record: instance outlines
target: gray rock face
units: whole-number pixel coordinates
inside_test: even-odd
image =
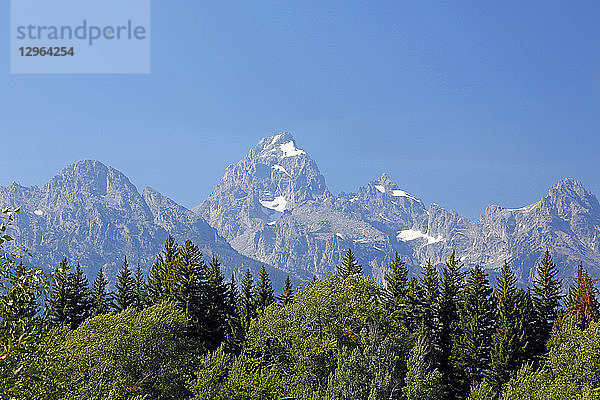
[[[538,203],[519,209],[512,210],[490,205],[480,221],[472,221],[435,204],[428,207],[419,199],[403,190],[385,174],[352,193],[333,196],[328,190],[315,162],[304,151],[299,149],[291,135],[283,133],[265,138],[238,164],[228,167],[224,177],[206,201],[193,210],[222,235],[240,253],[297,274],[304,278],[334,271],[344,252],[351,247],[363,264],[365,272],[381,280],[392,255],[396,252],[417,272],[426,259],[441,265],[454,249],[466,266],[481,265],[493,275],[506,259],[513,267],[521,283],[531,283],[537,264],[547,247],[553,254],[563,278],[570,280],[580,260],[596,275],[600,274],[600,210],[597,199],[577,181],[569,179],[560,182]]]
[[[35,187],[27,188],[14,184],[8,187],[0,187],[0,206],[21,207],[13,231],[16,238],[15,245],[25,246],[34,257],[27,262],[40,267],[54,268],[62,258],[66,257],[72,262],[80,262],[91,280],[101,267],[113,281],[126,255],[131,264],[139,262],[143,269],[148,270],[170,233],[180,243],[188,239],[199,245],[206,258],[216,255],[224,267],[224,272],[228,274],[235,270],[239,275],[246,266],[257,272],[261,263],[237,253],[215,230],[195,214],[150,188],[145,189],[142,197],[128,178],[120,172],[97,161],[82,161],[66,168],[41,188]],[[270,272],[279,280],[286,278],[279,271],[270,268]]]
[[[454,249],[468,267],[479,263],[493,276],[506,259],[513,268],[522,284],[531,283],[537,263],[547,248],[551,251],[562,277],[567,281],[572,278],[580,261],[596,276],[600,276],[600,206],[597,199],[576,180],[566,179],[556,185],[537,203],[518,209],[489,206],[479,221],[472,221],[435,204],[428,206],[415,196],[403,190],[386,174],[351,193],[331,194],[316,164],[287,132],[262,139],[238,164],[229,166],[219,184],[202,204],[190,211],[148,187],[140,194],[123,174],[96,161],[82,161],[66,168],[43,187],[23,187],[16,184],[0,188],[0,206],[23,207],[14,229],[19,245],[25,245],[33,255],[32,263],[44,267],[55,266],[62,257],[81,263],[92,277],[100,267],[113,279],[125,256],[148,269],[163,246],[167,235],[172,234],[180,243],[189,238],[200,246],[206,256],[216,255],[222,263],[226,274],[249,267],[256,273],[262,262],[266,264],[276,286],[280,286],[288,273],[298,282],[333,272],[347,249],[351,247],[363,265],[365,272],[381,280],[394,253],[398,253],[416,273],[427,259],[438,265],[443,263]]]

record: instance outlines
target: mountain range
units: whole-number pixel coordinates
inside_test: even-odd
[[[511,266],[521,284],[532,282],[536,265],[546,249],[550,250],[564,280],[571,280],[580,261],[595,276],[600,276],[600,206],[596,197],[575,179],[565,179],[554,185],[540,201],[522,208],[510,209],[491,204],[479,220],[473,221],[433,203],[428,206],[420,199],[404,190],[386,174],[350,193],[331,194],[315,161],[299,147],[290,133],[282,133],[262,139],[238,164],[228,166],[220,182],[202,203],[190,210],[147,186],[141,194],[124,174],[97,161],[81,161],[67,167],[42,187],[24,187],[17,184],[0,188],[0,207],[22,207],[13,229],[17,245],[25,245],[32,255],[31,263],[41,267],[53,267],[64,257],[83,266],[91,279],[100,267],[113,280],[124,257],[148,270],[169,234],[181,242],[189,238],[200,246],[206,257],[215,256],[222,262],[226,275],[235,272],[237,277],[248,267],[256,274],[261,265],[265,264],[277,288],[288,274],[298,283],[334,271],[345,251],[351,247],[367,274],[381,281],[391,258],[397,252],[415,274],[426,260],[441,265],[454,250],[466,267],[479,264],[494,276],[506,259]]]

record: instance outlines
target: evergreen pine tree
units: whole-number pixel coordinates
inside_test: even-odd
[[[66,258],[60,261],[60,265],[53,275],[52,282],[52,288],[50,292],[47,304],[46,314],[53,325],[67,324],[73,329],[77,328],[90,314],[92,305],[90,292],[87,279],[84,275],[79,264],[74,272],[72,272]]]
[[[575,279],[568,289],[568,293],[565,299],[565,307],[567,310],[571,310],[575,307],[577,302],[576,299],[578,288],[582,286],[584,278],[586,273],[581,262],[580,262],[577,268],[577,271]]]
[[[239,295],[237,286],[236,281],[235,274],[236,273],[232,272],[231,277],[229,284],[229,302],[230,304],[235,306],[237,304],[238,300],[238,295]]]
[[[255,295],[256,309],[259,314],[266,308],[270,305],[275,302],[275,297],[270,278],[263,264],[259,274],[259,278],[255,288]]]
[[[527,325],[530,321],[523,321],[524,316],[532,317],[531,297],[524,291],[516,291],[516,279],[506,261],[501,270],[500,276],[497,280],[494,295],[496,303],[496,323],[492,343],[490,369],[488,373],[488,381],[497,393],[502,386],[519,367],[526,358],[528,342]]]
[[[491,341],[494,330],[495,311],[491,288],[487,276],[477,264],[470,272],[462,296],[462,300],[459,312],[460,320],[460,330],[461,334],[454,351],[458,370],[463,371],[463,381],[459,383],[461,388],[460,397],[465,397],[470,387],[482,381],[487,372],[490,363]]]
[[[110,311],[111,306],[111,302],[110,295],[107,290],[108,282],[104,276],[102,268],[98,272],[97,276],[92,285],[91,295],[92,303],[92,316],[96,316],[106,314]]]
[[[69,275],[71,292],[70,299],[70,322],[73,329],[77,328],[82,323],[91,315],[92,304],[91,295],[87,278],[83,273],[82,269],[78,263],[74,272]]]
[[[386,285],[384,295],[386,306],[387,309],[392,312],[396,312],[402,310],[405,306],[405,302],[408,291],[408,269],[400,258],[396,251],[394,258],[389,266],[390,272],[385,274],[385,281]]]
[[[226,343],[226,349],[235,354],[239,354],[240,353],[244,338],[244,330],[240,316],[238,307],[239,299],[239,295],[236,283],[235,275],[232,271],[231,279],[229,283],[229,288],[228,292],[229,300],[228,299],[230,313],[228,316],[228,322],[229,328]]]
[[[136,298],[135,297],[135,284],[126,257],[125,258],[122,268],[117,275],[116,292],[114,296],[115,304],[115,308],[117,312],[120,312],[135,305]]]
[[[541,262],[537,268],[536,275],[533,282],[533,302],[536,314],[535,325],[535,355],[538,360],[541,356],[547,352],[546,344],[551,334],[553,325],[557,317],[561,299],[561,282],[557,277],[558,272],[553,262],[548,250],[547,249]]]
[[[420,285],[423,291],[423,300],[421,303],[421,308],[422,322],[426,333],[434,345],[433,348],[434,355],[436,352],[438,347],[439,319],[439,275],[436,269],[429,260],[424,266],[423,275],[422,274]]]
[[[66,258],[63,258],[54,273],[52,277],[52,285],[46,306],[46,314],[52,325],[70,324],[70,311],[71,289],[70,268]]]
[[[241,283],[241,291],[238,304],[239,313],[241,320],[242,325],[245,331],[247,331],[250,325],[251,318],[257,317],[254,296],[254,289],[253,278],[249,268],[248,268],[245,273]]]
[[[359,277],[363,274],[362,266],[358,262],[353,253],[351,249],[348,249],[343,258],[341,263],[338,267],[338,275],[343,279],[350,277],[350,276]]]
[[[134,290],[135,296],[134,307],[138,310],[142,310],[147,306],[149,302],[147,294],[147,287],[145,277],[138,262],[136,269],[133,279],[134,281]]]
[[[290,279],[289,275],[288,275],[285,281],[285,282],[282,294],[279,298],[280,301],[282,306],[284,307],[293,302],[293,295],[294,297],[293,288]]]
[[[409,330],[411,332],[416,332],[422,326],[423,320],[423,304],[424,292],[419,283],[418,278],[412,277],[409,281],[406,296],[405,294],[404,306],[400,314],[405,325]]]
[[[595,286],[595,281],[590,276],[580,263],[578,267],[577,276],[575,281],[570,287],[566,303],[567,309],[567,314],[575,318],[580,329],[585,329],[593,322],[600,320],[600,308],[597,297],[597,290]]]
[[[517,330],[519,333],[519,351],[517,354],[517,360],[519,367],[526,362],[534,362],[540,359],[536,348],[536,319],[537,317],[533,299],[530,290],[518,289],[516,297],[517,299]]]
[[[148,298],[151,303],[155,304],[163,300],[173,300],[175,290],[174,286],[177,279],[177,275],[179,255],[179,247],[171,235],[166,240],[164,248],[151,268],[148,278],[147,289]]]
[[[442,272],[442,276],[439,305],[439,369],[442,376],[442,383],[445,391],[448,395],[450,399],[456,398],[461,388],[455,386],[461,381],[457,376],[461,373],[454,366],[452,358],[454,344],[460,335],[459,316],[460,299],[463,277],[461,270],[462,266],[453,251]]]
[[[199,328],[204,323],[203,319],[206,312],[206,305],[207,301],[204,284],[207,277],[207,268],[202,258],[203,256],[198,246],[194,245],[190,240],[186,240],[184,244],[179,250],[178,258],[168,262],[176,269],[168,274],[172,276],[168,278],[170,288],[168,292],[172,293],[165,298],[171,298],[178,304],[191,321],[194,326]]]
[[[205,292],[206,298],[203,332],[204,334],[202,339],[207,349],[212,351],[218,348],[227,338],[231,332],[230,328],[229,319],[235,311],[234,306],[230,304],[231,297],[228,286],[225,282],[220,268],[220,264],[214,256],[209,265]]]

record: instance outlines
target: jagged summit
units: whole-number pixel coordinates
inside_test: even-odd
[[[356,192],[331,196],[316,163],[289,132],[282,132],[262,139],[237,163],[228,167],[219,183],[205,201],[192,211],[147,186],[141,195],[127,177],[115,169],[93,160],[83,160],[66,167],[41,188],[13,185],[0,188],[0,206],[23,206],[18,221],[22,243],[35,253],[44,255],[39,264],[51,265],[65,256],[89,266],[101,267],[114,276],[124,253],[130,260],[139,260],[147,266],[160,250],[167,235],[172,233],[179,241],[189,238],[202,244],[205,254],[216,253],[229,268],[259,267],[262,262],[304,280],[331,272],[347,249],[352,248],[368,273],[377,278],[383,277],[392,255],[396,253],[417,273],[422,262],[443,263],[454,249],[467,267],[478,264],[493,273],[507,259],[522,283],[531,282],[536,264],[546,248],[550,249],[565,281],[570,281],[580,260],[594,275],[600,275],[600,206],[596,197],[577,180],[570,178],[559,181],[538,202],[514,210],[492,205],[478,221],[472,221],[433,203],[427,209],[421,200],[403,189],[386,173],[359,188]]]
[[[387,173],[383,173],[378,180],[371,183],[377,191],[383,194],[388,195],[392,197],[401,198],[420,203],[422,204],[422,201],[409,193],[403,190],[399,189],[397,183],[393,181],[391,177]]]
[[[250,155],[270,160],[276,159],[277,160],[282,160],[286,158],[292,157],[307,156],[307,153],[303,150],[297,147],[294,137],[288,132],[281,132],[279,134],[268,136],[260,140],[258,144],[251,150]]]
[[[43,190],[59,190],[63,192],[70,192],[78,195],[85,193],[100,196],[105,196],[111,193],[122,191],[133,193],[138,193],[137,189],[123,173],[96,160],[81,160],[70,165],[65,168],[56,175],[44,186]]]
[[[567,178],[560,181],[550,188],[547,197],[551,199],[562,198],[568,198],[574,201],[577,201],[589,204],[597,203],[597,199],[591,192],[586,189],[580,181],[572,178]]]

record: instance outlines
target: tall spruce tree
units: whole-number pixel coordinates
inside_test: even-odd
[[[282,293],[282,294],[279,298],[280,304],[284,307],[292,303],[294,294],[292,285],[290,279],[289,275],[288,275],[285,281],[284,286]]]
[[[255,288],[255,295],[256,309],[259,314],[267,307],[275,302],[275,297],[270,278],[263,264],[259,274],[259,278]]]
[[[229,303],[235,306],[237,303],[239,294],[236,281],[235,273],[233,272],[232,272],[230,281],[229,282]]]
[[[385,283],[386,283],[384,295],[385,297],[386,308],[392,312],[398,312],[404,308],[407,294],[408,292],[408,269],[396,251],[396,253],[389,266],[390,272],[385,274]]]
[[[580,262],[578,267],[576,279],[569,289],[569,292],[566,300],[567,314],[575,319],[580,329],[586,329],[593,322],[600,320],[600,307],[597,296],[598,292],[595,286],[595,281],[584,268]]]
[[[134,282],[134,286],[135,298],[134,307],[138,310],[142,310],[148,305],[149,301],[147,293],[147,286],[145,277],[142,271],[139,263],[138,262],[133,278]]]
[[[225,282],[224,277],[221,271],[220,264],[214,256],[210,261],[205,288],[206,301],[205,306],[203,341],[207,349],[212,351],[218,348],[227,338],[231,333],[229,321],[235,311],[234,306],[230,303],[231,297],[228,286]]]
[[[200,328],[203,323],[207,300],[204,287],[207,276],[207,268],[204,262],[202,253],[198,247],[189,240],[186,240],[184,244],[179,250],[178,258],[168,262],[176,269],[169,273],[173,277],[169,277],[170,295],[164,295],[168,299],[172,299],[178,304],[195,327]]]
[[[101,268],[98,272],[97,276],[92,285],[91,293],[92,305],[92,316],[96,316],[106,314],[110,311],[111,307],[111,296],[107,289],[108,283]]]
[[[60,263],[59,268],[55,271],[52,281],[52,288],[49,295],[46,313],[51,323],[55,325],[67,324],[73,329],[77,328],[91,313],[92,302],[91,301],[91,295],[86,277],[78,264],[75,272],[72,272],[65,257]]]
[[[63,258],[60,263],[58,268],[54,272],[52,276],[52,285],[46,306],[46,314],[51,324],[56,325],[66,324],[71,322],[70,315],[71,289],[70,268],[66,258]]]
[[[414,331],[415,327],[413,322],[416,316],[416,309],[411,309],[414,304],[409,305],[409,301],[414,299],[415,291],[418,291],[418,286],[412,281],[412,290],[410,299],[409,298],[409,290],[408,269],[397,253],[396,253],[389,266],[390,272],[385,274],[385,278],[384,304],[388,311],[392,314],[394,318],[400,321],[409,328],[410,331]]]
[[[547,352],[546,344],[550,337],[555,320],[556,322],[561,300],[561,281],[557,278],[558,272],[554,263],[548,250],[546,250],[543,258],[537,269],[533,282],[533,302],[536,314],[535,322],[535,348],[534,350],[536,359],[539,363],[539,358]]]
[[[91,315],[92,305],[91,294],[87,278],[84,274],[78,262],[74,272],[69,277],[71,282],[70,286],[71,290],[70,306],[71,314],[71,327],[74,329],[80,325]]]
[[[455,357],[458,370],[463,371],[460,395],[461,399],[466,396],[470,387],[481,382],[486,374],[490,363],[491,344],[495,320],[495,307],[491,289],[487,277],[482,268],[477,265],[470,271],[463,293],[459,312],[460,320],[460,338],[455,344]]]
[[[172,236],[169,236],[165,242],[164,248],[152,266],[148,277],[147,290],[149,301],[154,304],[166,299],[173,300],[175,283],[177,279],[177,275],[179,256],[179,247]]]
[[[409,280],[407,292],[405,297],[404,306],[401,312],[401,317],[405,325],[409,330],[411,332],[417,332],[423,323],[423,302],[424,292],[421,286],[420,286],[418,278],[413,277]]]
[[[423,291],[423,300],[421,303],[421,308],[422,322],[426,333],[432,342],[433,344],[433,351],[435,354],[438,348],[439,318],[439,275],[437,270],[432,264],[429,259],[423,267],[423,273],[420,281],[420,285]]]
[[[521,344],[521,350],[518,355],[518,360],[519,366],[526,362],[534,362],[539,359],[535,345],[536,335],[536,315],[534,303],[530,290],[519,288],[517,291],[517,315],[518,327],[520,335],[519,339]]]
[[[117,276],[116,291],[114,295],[114,304],[116,312],[121,312],[128,308],[135,306],[136,299],[135,294],[135,283],[130,270],[126,256],[123,265]]]
[[[231,279],[229,283],[229,288],[228,292],[229,300],[228,300],[230,312],[228,316],[228,321],[229,329],[226,341],[226,346],[227,350],[235,354],[239,354],[243,345],[244,335],[244,329],[242,325],[242,321],[240,317],[238,305],[239,303],[239,295],[235,275],[232,271]]]
[[[457,371],[452,358],[454,346],[460,335],[459,314],[461,291],[463,280],[462,265],[453,251],[442,272],[442,277],[439,301],[439,368],[442,378],[442,383],[449,399],[455,399],[460,392],[460,387],[456,385],[460,382],[459,376],[461,371]]]
[[[341,263],[338,267],[338,276],[344,279],[350,277],[350,276],[359,277],[362,275],[363,271],[362,266],[358,262],[353,253],[351,249],[348,249],[343,258]]]
[[[526,359],[528,343],[527,325],[530,321],[524,321],[524,317],[528,316],[532,318],[531,298],[525,291],[516,289],[516,278],[506,261],[501,270],[501,274],[497,280],[494,295],[496,303],[496,322],[492,341],[490,369],[487,378],[494,390],[498,393],[502,386]]]
[[[254,287],[253,278],[250,269],[247,268],[241,283],[241,291],[238,303],[238,309],[242,325],[245,331],[249,330],[250,323],[252,318],[256,317],[256,305],[254,297]]]

